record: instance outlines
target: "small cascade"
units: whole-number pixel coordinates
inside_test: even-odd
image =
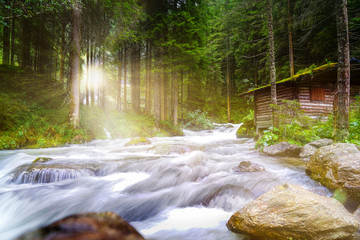
[[[109,131],[105,128],[103,128],[106,136],[107,136],[107,139],[111,139],[111,135]]]
[[[34,167],[30,168],[25,171],[20,171],[12,174],[12,179],[9,181],[12,183],[21,184],[25,184],[29,183],[33,184],[38,183],[46,183],[57,182],[70,179],[77,179],[81,177],[90,176],[95,176],[94,171],[87,169],[60,168],[48,166],[48,167],[41,166],[40,168]]]

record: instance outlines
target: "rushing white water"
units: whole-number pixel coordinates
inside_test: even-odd
[[[43,226],[73,213],[111,211],[115,212],[127,220],[144,235],[146,239],[211,239],[242,239],[243,236],[229,232],[225,225],[230,216],[246,204],[275,186],[286,182],[300,185],[309,190],[329,196],[329,191],[311,180],[305,173],[303,164],[299,159],[276,158],[261,155],[254,148],[254,142],[249,139],[236,139],[235,133],[239,125],[216,125],[216,130],[197,132],[185,130],[186,137],[150,138],[151,144],[140,146],[125,146],[129,139],[95,141],[81,145],[73,145],[61,148],[30,150],[0,151],[0,240],[13,239],[27,231]],[[234,173],[232,168],[237,166],[243,159],[264,165],[266,173]],[[32,163],[38,157],[52,158],[45,162]]]

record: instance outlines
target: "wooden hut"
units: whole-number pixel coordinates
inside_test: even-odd
[[[281,80],[277,82],[277,96],[278,104],[281,104],[281,100],[297,100],[300,104],[300,108],[304,113],[313,118],[317,118],[323,116],[328,116],[333,110],[335,96],[336,92],[337,74],[337,69],[336,64],[330,63],[305,72],[286,79]],[[270,85],[266,85],[241,94],[239,96],[254,95],[254,111],[255,117],[254,121],[257,133],[261,129],[265,129],[272,126],[272,110],[270,106],[271,93],[270,90]],[[360,95],[360,64],[351,64],[351,103],[355,98],[355,96]]]

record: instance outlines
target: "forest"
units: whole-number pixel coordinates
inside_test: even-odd
[[[181,134],[181,127],[199,125],[206,128],[213,122],[248,122],[253,120],[253,98],[238,97],[240,93],[286,78],[327,63],[338,62],[337,13],[341,6],[329,0],[302,1],[292,0],[283,1],[247,0],[120,0],[1,0],[0,18],[1,36],[0,66],[1,90],[0,149],[17,148],[25,146],[50,146],[71,142],[81,142],[106,137],[106,132],[110,131],[112,137],[150,136],[172,134]],[[350,57],[360,57],[360,1],[348,0],[347,5]]]

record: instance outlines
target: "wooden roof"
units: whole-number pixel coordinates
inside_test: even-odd
[[[335,69],[337,64],[338,63],[329,63],[324,65],[323,65],[313,69],[310,69],[300,73],[288,78],[277,81],[276,84],[281,84],[293,81],[299,81],[311,78],[321,73],[330,71]],[[272,85],[268,84],[257,88],[251,89],[249,91],[239,94],[239,96],[243,96],[245,95],[252,94],[257,91],[263,89],[268,88]]]

